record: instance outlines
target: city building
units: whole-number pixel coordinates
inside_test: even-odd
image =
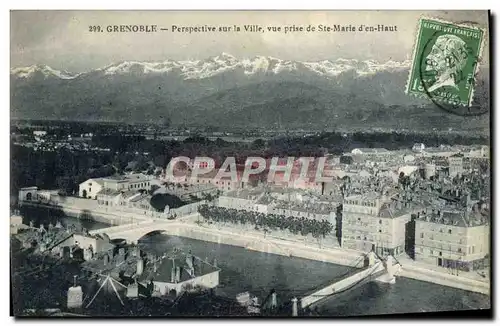
[[[407,223],[411,220],[411,215],[417,208],[412,204],[408,195],[404,193],[390,195],[390,193],[383,193],[371,191],[364,194],[349,196],[344,199],[343,205],[341,246],[348,249],[352,249],[367,252],[374,250],[380,255],[391,255],[396,256],[405,252],[405,232]]]
[[[138,274],[137,281],[145,286],[153,282],[153,295],[160,296],[171,295],[173,294],[177,296],[184,292],[212,289],[219,285],[219,277],[220,269],[205,261],[193,255],[174,250],[174,251],[157,259],[153,258],[147,263],[150,265]]]
[[[415,221],[415,260],[447,268],[454,268],[467,271],[484,268],[490,253],[489,243],[490,237],[489,211],[477,204],[471,209],[451,205],[428,208],[419,212]]]
[[[415,143],[412,148],[412,151],[417,152],[421,152],[425,149],[425,145],[422,143]]]
[[[20,203],[24,201],[37,201],[38,199],[37,192],[38,194],[38,187],[34,186],[30,187],[25,187],[21,188],[18,192],[18,199]]]
[[[251,211],[257,211],[256,204],[259,200],[259,199],[265,195],[265,191],[262,189],[240,189],[236,190],[230,191],[218,197],[218,206],[230,209],[244,210]]]
[[[97,199],[97,195],[101,190],[106,189],[117,191],[137,190],[142,189],[149,190],[151,185],[152,177],[144,174],[130,174],[126,175],[123,175],[89,179],[83,182],[79,186],[79,196],[85,198]]]
[[[310,219],[320,221],[324,220],[330,222],[335,228],[336,224],[336,211],[339,203],[317,203],[306,201],[291,202],[289,201],[275,201],[270,206],[270,213],[278,215],[283,215],[289,217],[293,217]]]
[[[374,156],[387,155],[391,154],[391,152],[384,148],[356,148],[351,151],[351,153],[355,155],[372,155]]]
[[[463,174],[464,170],[464,162],[463,157],[465,157],[461,154],[455,154],[448,157],[449,171],[449,176],[452,177],[459,176]]]

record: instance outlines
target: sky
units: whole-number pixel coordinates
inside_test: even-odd
[[[418,21],[422,16],[455,22],[467,22],[488,29],[488,11],[270,11],[61,11],[11,11],[10,43],[11,47],[11,67],[28,66],[34,64],[46,64],[56,69],[80,72],[102,67],[118,61],[142,61],[189,60],[202,59],[225,52],[240,58],[249,58],[259,55],[271,56],[286,60],[309,61],[332,60],[340,58],[385,62],[389,60],[400,61],[410,59],[416,36]],[[195,33],[191,34],[172,32],[172,25],[183,26],[235,26],[258,24],[265,28],[269,26],[287,26],[350,25],[377,25],[396,26],[397,32],[331,32],[261,33],[239,32]],[[170,30],[153,33],[101,33],[89,32],[89,26],[100,26],[104,29],[109,25],[136,24],[153,25]],[[483,51],[483,64],[489,63],[487,42]]]

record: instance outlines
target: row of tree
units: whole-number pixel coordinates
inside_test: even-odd
[[[295,235],[300,233],[303,237],[311,233],[314,238],[324,237],[332,232],[334,228],[330,222],[325,220],[319,221],[302,217],[301,218],[274,214],[266,214],[258,212],[231,209],[220,207],[205,205],[199,206],[198,211],[204,218],[216,222],[231,223],[245,225],[255,225],[257,229],[272,230],[288,230]]]

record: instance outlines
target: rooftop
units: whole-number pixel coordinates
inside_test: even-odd
[[[468,211],[464,208],[462,209],[456,208],[458,209],[441,210],[435,209],[431,212],[427,211],[428,212],[423,211],[418,215],[418,219],[420,220],[438,224],[450,225],[462,227],[472,227],[477,226],[484,225],[489,223],[489,210],[477,211]]]
[[[369,154],[375,154],[386,153],[390,152],[386,149],[384,148],[357,148],[351,151],[353,152],[350,153],[355,153],[355,151],[361,151],[362,153]]]
[[[295,211],[306,212],[311,213],[322,214],[326,215],[337,209],[336,205],[323,203],[301,202],[277,201],[274,208],[281,209],[285,209]]]
[[[228,197],[241,198],[241,199],[254,200],[264,193],[264,189],[238,189],[231,191],[227,192],[224,196]]]
[[[107,188],[105,188],[96,193],[98,194],[96,195],[112,196],[116,196],[121,194],[121,192],[119,191]]]
[[[194,278],[221,270],[191,254],[180,251],[175,251],[161,257],[160,257],[156,263],[156,272],[153,270],[154,262],[149,262],[145,265],[148,267],[144,269],[144,273],[139,277],[138,281],[148,281],[152,280],[162,282],[171,283],[172,267],[180,267],[180,283]],[[191,263],[194,270],[193,274],[189,274],[189,266],[188,259]]]

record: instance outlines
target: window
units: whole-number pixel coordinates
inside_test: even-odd
[[[424,238],[424,233],[421,233],[420,236],[420,238]]]
[[[440,250],[439,255],[440,256],[442,256],[442,252]]]
[[[449,228],[448,233],[451,234],[452,232],[451,228],[450,230]]]
[[[423,248],[421,246],[419,249],[420,253],[423,253]]]
[[[458,253],[461,253],[462,251],[462,249],[460,248],[458,248]]]
[[[431,248],[430,253],[432,256],[433,254],[433,250]]]
[[[379,220],[379,224],[382,224],[382,220]]]
[[[381,231],[383,230],[379,229],[379,233],[383,232]]]
[[[92,185],[91,181],[89,184],[89,187],[93,186]]]
[[[89,193],[91,193],[92,192],[90,187],[89,189]]]

